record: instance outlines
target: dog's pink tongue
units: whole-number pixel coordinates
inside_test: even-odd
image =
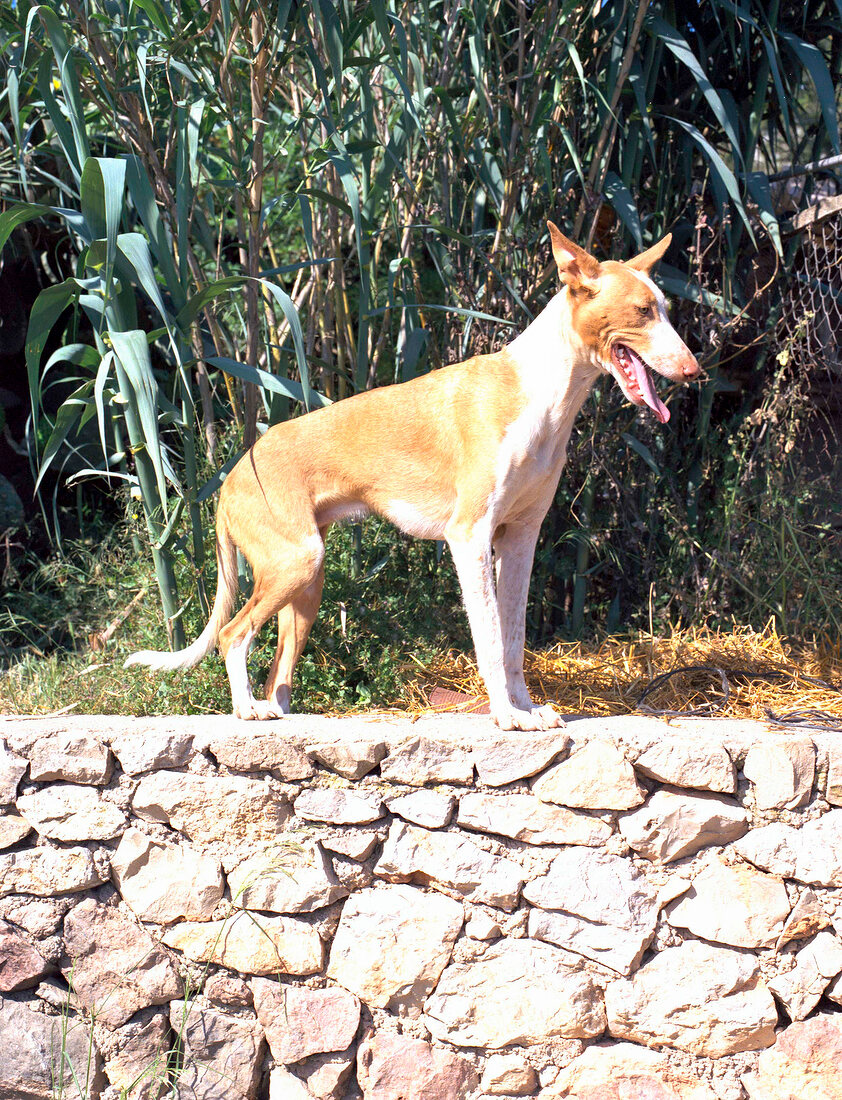
[[[650,373],[644,362],[632,351],[630,356],[635,372],[635,376],[642,396],[647,405],[651,408],[661,423],[667,423],[670,418],[670,412],[657,393]]]

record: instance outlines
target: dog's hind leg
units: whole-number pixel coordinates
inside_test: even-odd
[[[324,566],[322,565],[314,581],[278,612],[278,641],[276,653],[265,686],[265,697],[272,709],[281,713],[289,713],[292,680],[293,674],[319,610],[324,582]]]
[[[259,630],[272,616],[301,599],[302,595],[318,584],[322,569],[324,550],[322,539],[316,532],[294,543],[274,531],[271,554],[265,552],[255,556],[252,562],[255,573],[254,592],[239,613],[220,631],[219,648],[224,658],[231,688],[233,713],[242,719],[262,719],[282,716],[286,711],[272,698],[260,701],[253,697],[247,670],[248,653]]]

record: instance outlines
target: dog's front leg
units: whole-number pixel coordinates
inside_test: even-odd
[[[518,710],[529,711],[535,719],[535,728],[550,728],[564,725],[564,719],[550,706],[535,706],[528,691],[523,671],[525,635],[525,622],[529,583],[540,524],[505,525],[494,540],[497,587],[497,598],[503,643],[505,673],[508,691],[513,704]]]
[[[520,707],[511,699],[507,685],[503,637],[495,585],[490,534],[475,529],[465,537],[448,536],[448,542],[460,582],[475,648],[478,667],[487,690],[491,715],[500,728],[528,730],[546,728],[547,723],[533,710]]]

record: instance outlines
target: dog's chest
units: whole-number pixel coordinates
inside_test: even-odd
[[[554,408],[530,402],[507,429],[501,441],[496,463],[496,481],[494,494],[496,509],[503,512],[535,506],[548,507],[564,465],[566,451],[573,423],[578,407],[571,409],[567,404]]]

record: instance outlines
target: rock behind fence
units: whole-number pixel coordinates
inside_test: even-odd
[[[776,733],[761,723],[643,718],[581,719],[546,734],[502,734],[482,717],[322,719],[303,716],[256,726],[227,718],[7,720],[0,722],[0,1094],[8,1099],[291,1100],[449,1100],[509,1095],[600,1100],[840,1100],[842,1083],[842,745],[830,732]]]

